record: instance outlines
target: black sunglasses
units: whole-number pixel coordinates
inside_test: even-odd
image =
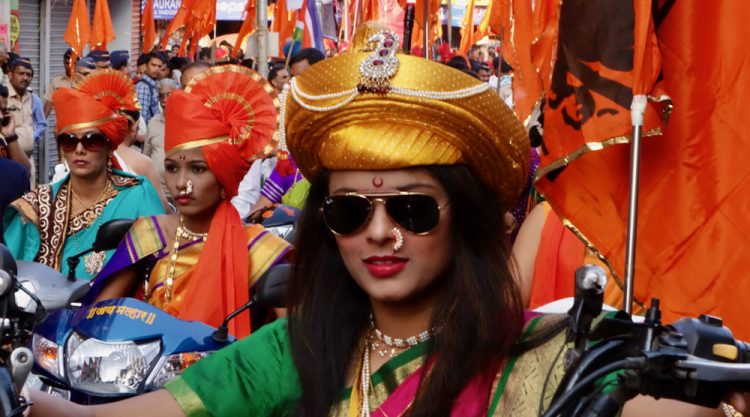
[[[368,223],[374,211],[374,202],[379,201],[383,203],[390,219],[406,230],[414,234],[426,234],[435,229],[440,219],[440,211],[446,207],[448,203],[442,206],[431,196],[424,194],[402,192],[404,193],[369,195],[350,193],[328,196],[320,209],[325,223],[332,232],[337,235],[346,235],[351,234],[359,230]]]
[[[76,150],[79,141],[87,151],[94,152],[102,151],[109,139],[102,133],[91,132],[86,134],[81,138],[69,133],[63,133],[57,136],[57,141],[61,148],[66,152],[72,152]]]

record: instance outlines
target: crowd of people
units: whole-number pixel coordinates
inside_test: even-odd
[[[190,62],[169,52],[151,52],[138,57],[136,74],[129,74],[126,51],[96,51],[73,62],[66,52],[66,74],[53,78],[43,100],[27,89],[34,72],[28,59],[0,54],[7,72],[0,88],[0,174],[6,182],[0,193],[3,224],[0,237],[17,259],[32,260],[69,273],[66,259],[91,247],[100,224],[116,218],[137,219],[116,250],[89,253],[73,274],[93,282],[84,304],[117,297],[137,297],[183,320],[198,320],[214,326],[247,301],[258,278],[275,263],[293,263],[284,316],[257,328],[246,315],[230,322],[230,332],[241,340],[190,367],[161,390],[117,403],[85,408],[41,393],[31,393],[33,416],[371,416],[536,416],[548,404],[564,372],[561,348],[567,342],[564,317],[532,313],[526,308],[544,298],[543,274],[535,271],[539,226],[523,228],[516,248],[511,243],[525,214],[513,216],[515,206],[526,206],[533,169],[528,133],[509,107],[510,69],[492,49],[473,47],[466,58],[443,50],[438,61],[398,53],[398,39],[389,32],[370,26],[359,31],[348,51],[329,58],[316,49],[302,49],[289,59],[274,61],[265,80],[241,62],[205,60]],[[267,205],[280,203],[303,209],[293,245],[244,219]],[[62,161],[51,184],[35,176],[31,151],[52,111],[56,113],[55,137]],[[718,411],[640,397],[626,406],[623,416],[717,415]],[[534,222],[555,221],[548,210],[529,218]],[[570,262],[580,264],[584,256],[582,247]]]

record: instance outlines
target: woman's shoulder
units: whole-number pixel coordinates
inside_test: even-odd
[[[144,216],[137,218],[130,230],[131,230],[131,233],[148,234],[153,234],[161,236],[170,236],[174,231],[177,222],[174,214],[171,215],[164,214],[158,215]]]
[[[41,209],[45,207],[51,206],[54,199],[55,189],[52,184],[38,185],[32,190],[25,193],[20,197],[9,203],[4,217],[6,224],[14,220],[12,219],[20,219],[24,222],[29,222],[34,224],[38,224]]]
[[[186,369],[177,379],[170,382],[165,387],[173,396],[188,415],[244,415],[251,409],[253,415],[267,416],[276,415],[290,415],[301,393],[299,379],[293,359],[289,342],[286,319],[279,319],[264,326],[255,333],[220,350]]]
[[[115,169],[113,169],[111,175],[111,179],[115,187],[119,189],[124,189],[133,187],[141,185],[146,181],[145,177],[140,176],[129,173]]]

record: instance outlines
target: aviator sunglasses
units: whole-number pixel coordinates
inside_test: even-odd
[[[374,203],[378,201],[383,203],[390,219],[409,232],[420,235],[429,233],[438,225],[440,218],[440,211],[446,207],[449,203],[442,206],[432,197],[426,194],[402,192],[403,193],[369,195],[350,193],[328,196],[320,209],[325,223],[332,232],[337,235],[346,235],[351,234],[359,230],[368,223],[374,211]]]
[[[96,132],[92,132],[86,134],[81,138],[69,133],[63,133],[57,136],[57,141],[61,148],[66,152],[74,152],[79,141],[87,151],[94,152],[101,151],[107,143],[108,139],[105,135]]]

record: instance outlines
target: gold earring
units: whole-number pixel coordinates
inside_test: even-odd
[[[225,191],[222,187],[220,195],[221,199],[226,199],[227,196]]]

